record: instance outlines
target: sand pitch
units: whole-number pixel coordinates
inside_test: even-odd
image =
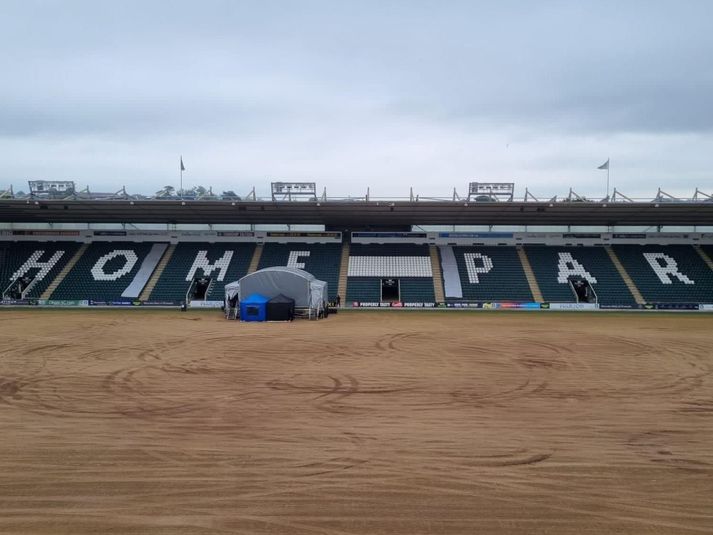
[[[242,324],[223,320],[219,312],[0,310],[0,533],[243,534],[492,534],[713,533],[713,315],[396,312],[344,313],[323,321],[286,324]]]

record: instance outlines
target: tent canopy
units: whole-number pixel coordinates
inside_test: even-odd
[[[328,300],[328,287],[326,282],[318,280],[311,274],[305,271],[294,268],[280,266],[266,268],[244,276],[238,281],[230,283],[225,286],[226,302],[238,295],[242,303],[243,296],[251,296],[256,293],[271,299],[281,294],[287,297],[294,299],[296,307],[311,308],[315,309]]]
[[[240,302],[247,304],[262,304],[267,303],[270,299],[263,295],[257,293],[253,293],[255,294],[250,295]]]
[[[278,295],[272,298],[267,302],[270,304],[294,304],[294,299],[288,297],[282,294],[278,294]]]

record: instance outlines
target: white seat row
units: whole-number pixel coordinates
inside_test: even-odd
[[[429,256],[350,256],[349,262],[348,276],[353,277],[432,277],[431,260]]]

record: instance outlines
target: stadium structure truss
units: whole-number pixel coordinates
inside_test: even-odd
[[[521,201],[513,197],[513,183],[483,183],[471,183],[468,196],[462,197],[454,190],[452,197],[422,197],[411,192],[407,198],[382,198],[370,196],[368,189],[364,197],[328,197],[326,190],[317,198],[315,184],[310,182],[308,195],[273,195],[267,199],[256,197],[254,188],[248,196],[242,197],[230,192],[217,196],[210,190],[183,192],[172,192],[165,189],[152,196],[130,195],[123,189],[113,194],[91,194],[88,189],[78,192],[73,189],[60,191],[45,189],[46,193],[14,194],[11,189],[0,193],[0,223],[150,223],[173,224],[250,224],[323,225],[328,228],[397,227],[435,225],[522,225],[663,226],[713,226],[713,196],[697,189],[690,198],[675,197],[660,189],[652,199],[631,198],[615,189],[610,197],[593,200],[570,189],[568,196],[540,199],[527,190]]]

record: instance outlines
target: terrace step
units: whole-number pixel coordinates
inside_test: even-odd
[[[139,300],[144,301],[149,300],[152,292],[174,253],[177,244],[170,244],[155,269],[146,285],[139,296]]]
[[[260,260],[262,256],[264,246],[261,242],[255,246],[252,258],[247,271],[248,274],[253,273],[257,270],[260,263]]]
[[[698,245],[694,245],[694,248],[698,253],[711,270],[713,270],[713,261],[703,249]]]
[[[338,289],[337,294],[342,300],[346,300],[348,280],[348,271],[350,251],[350,243],[347,241],[343,241],[342,247],[340,267],[338,283]]]
[[[526,253],[523,247],[518,245],[516,248],[522,267],[529,285],[531,293],[535,302],[542,303],[544,300],[533,270]]]
[[[445,302],[445,296],[443,279],[438,249],[436,245],[429,245],[429,250],[431,261],[435,302],[440,303]]]
[[[637,304],[644,304],[645,302],[641,293],[619,259],[615,251],[609,245],[604,247],[613,263]]]
[[[72,269],[87,249],[89,245],[88,243],[83,243],[73,256],[67,263],[61,271],[50,284],[45,291],[41,294],[40,299],[50,299],[53,293],[66,276]]]

